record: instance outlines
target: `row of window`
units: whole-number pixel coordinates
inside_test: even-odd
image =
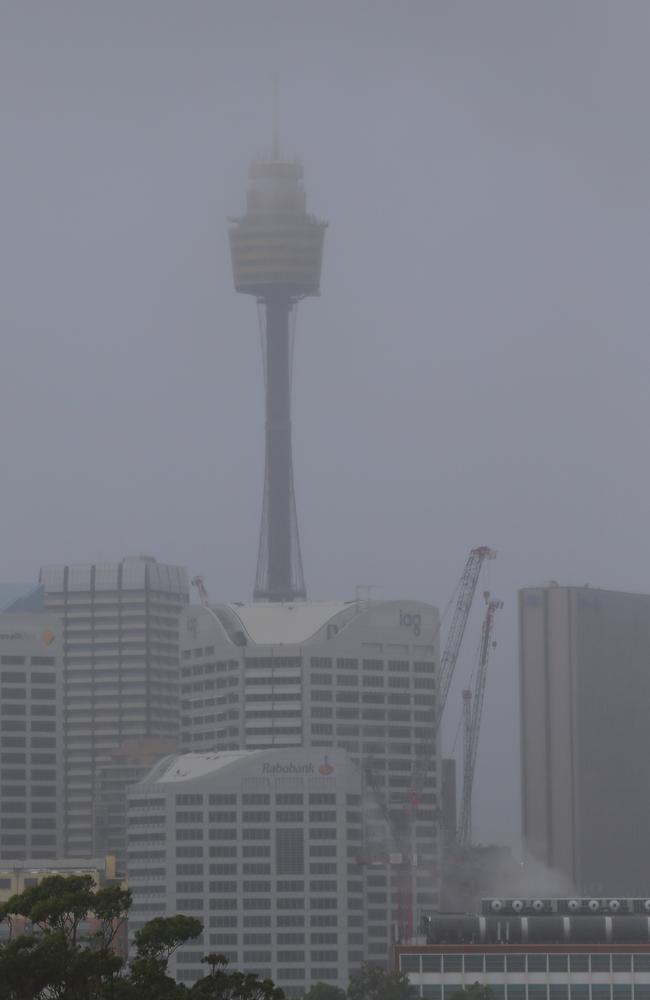
[[[597,972],[650,971],[650,953],[597,953],[548,954],[544,953],[488,954],[401,954],[399,967],[406,972],[464,972],[469,974],[488,972]]]
[[[650,985],[646,984],[559,984],[552,984],[548,987],[544,984],[509,983],[506,987],[502,984],[489,984],[489,1000],[650,1000]],[[464,983],[428,984],[411,986],[412,995],[437,1000],[450,1000],[456,994],[472,986],[472,982]]]

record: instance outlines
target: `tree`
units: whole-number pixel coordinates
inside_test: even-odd
[[[285,993],[269,979],[262,980],[255,974],[227,970],[228,960],[224,955],[212,953],[202,959],[210,968],[210,973],[196,982],[190,991],[190,997],[200,1000],[284,1000]]]
[[[356,974],[351,977],[347,992],[348,1000],[409,1000],[411,993],[410,983],[407,975],[399,970],[385,970],[365,962]]]
[[[492,1000],[494,995],[493,991],[489,986],[481,984],[477,981],[474,984],[456,991],[451,995],[451,1000]]]
[[[168,973],[168,961],[177,948],[200,935],[203,929],[200,920],[187,916],[157,917],[145,924],[135,935],[135,954],[129,965],[114,951],[115,936],[127,915],[131,900],[129,892],[113,886],[95,890],[90,876],[51,876],[12,898],[0,909],[0,920],[9,928],[9,939],[0,944],[0,1000],[284,1000],[284,993],[270,980],[261,980],[257,975],[227,970],[227,959],[221,955],[210,954],[203,960],[211,970],[190,988],[176,982]],[[16,917],[25,919],[26,933],[16,934]],[[91,933],[83,926],[91,913],[97,929]]]
[[[346,994],[344,990],[331,984],[324,983],[319,981],[313,984],[310,988],[304,995],[303,1000],[345,1000]]]

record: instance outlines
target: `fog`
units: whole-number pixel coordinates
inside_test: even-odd
[[[294,467],[305,576],[309,597],[353,598],[357,584],[372,584],[375,597],[413,597],[445,606],[471,547],[487,543],[500,553],[481,583],[505,601],[490,669],[475,790],[475,838],[516,844],[519,830],[516,590],[546,580],[645,591],[650,585],[647,569],[648,292],[650,137],[648,124],[650,9],[644,0],[490,0],[412,0],[407,4],[370,0],[220,0],[4,1],[0,7],[1,176],[0,307],[2,342],[3,579],[36,579],[41,563],[114,560],[143,551],[203,574],[212,600],[249,600],[253,588],[263,477],[262,370],[254,302],[233,290],[225,220],[243,210],[248,161],[271,146],[272,75],[279,74],[281,146],[303,160],[309,210],[328,220],[321,297],[300,304],[294,376]],[[460,709],[461,672],[470,668],[481,625],[477,604],[448,710],[449,747]]]

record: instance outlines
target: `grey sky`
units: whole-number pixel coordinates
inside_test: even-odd
[[[403,2],[143,0],[3,0],[0,4],[0,314],[3,331],[0,404],[3,447],[3,578],[31,579],[42,562],[109,560],[144,551],[203,573],[213,599],[248,599],[252,591],[260,510],[263,442],[262,377],[254,302],[232,290],[225,217],[243,210],[247,162],[270,145],[271,77],[281,74],[282,147],[304,160],[309,210],[328,220],[321,298],[300,306],[295,374],[294,433],[298,512],[309,596],[352,598],[356,583],[375,583],[377,596],[413,596],[445,605],[471,546],[486,543],[500,550],[489,582],[505,601],[489,683],[476,802],[478,836],[511,839],[518,829],[515,589],[549,579],[648,591],[648,344],[650,7],[645,0],[436,0]],[[469,664],[478,640],[478,612],[465,648]],[[449,727],[454,730],[459,691],[450,698]]]

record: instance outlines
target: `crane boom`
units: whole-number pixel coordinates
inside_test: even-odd
[[[457,600],[444,651],[441,658],[439,671],[436,726],[438,732],[452,680],[455,668],[482,566],[485,559],[492,559],[496,557],[496,552],[485,545],[471,550],[460,581]]]
[[[477,757],[477,753],[486,682],[487,670],[490,653],[496,644],[493,639],[495,612],[503,607],[503,601],[490,600],[490,594],[485,592],[486,608],[482,629],[479,650],[478,664],[473,693],[469,688],[463,691],[464,753],[463,772],[463,786],[457,836],[458,843],[463,846],[470,845],[472,830],[472,790]]]

